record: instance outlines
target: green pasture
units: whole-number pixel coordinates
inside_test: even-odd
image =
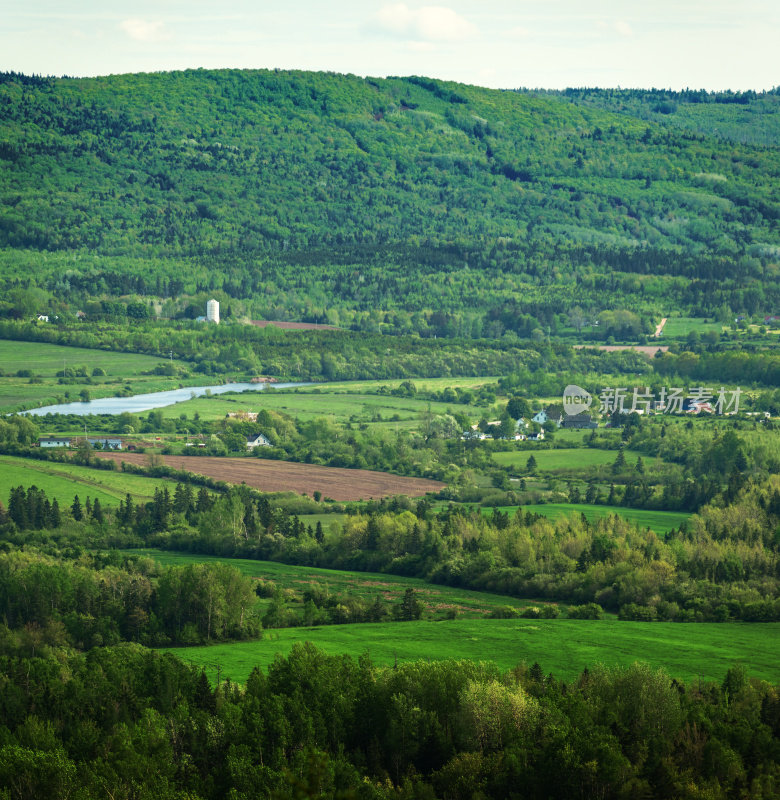
[[[461,619],[452,621],[361,624],[268,630],[261,641],[172,649],[180,658],[205,668],[212,680],[219,676],[243,683],[254,667],[266,668],[278,654],[287,655],[295,643],[310,641],[327,653],[357,656],[367,652],[375,664],[386,666],[418,660],[464,659],[495,662],[501,669],[538,662],[544,671],[571,681],[585,668],[600,664],[618,667],[642,660],[655,668],[662,667],[672,676],[690,682],[700,679],[721,681],[728,668],[739,662],[745,665],[750,675],[775,683],[780,679],[780,623],[644,623],[619,621],[615,619],[594,621],[566,620],[491,620]]]
[[[29,408],[55,404],[61,402],[79,401],[79,393],[83,387],[74,385],[60,386],[50,380],[40,383],[29,383],[29,379],[2,377],[0,381],[0,414]],[[64,398],[64,390],[70,390],[71,396],[69,400]],[[87,387],[91,392],[93,387]]]
[[[6,503],[11,488],[22,485],[26,488],[33,485],[44,490],[49,497],[56,497],[61,506],[72,503],[74,494],[79,494],[82,500],[88,495],[93,498],[97,497],[104,506],[115,507],[129,492],[136,502],[145,502],[152,499],[155,489],[167,483],[172,491],[173,486],[170,481],[111,471],[95,469],[83,466],[0,455],[0,500]]]
[[[256,579],[271,581],[281,589],[292,589],[299,593],[312,586],[342,596],[351,596],[372,602],[378,595],[389,607],[400,602],[406,589],[410,587],[418,593],[418,598],[426,608],[424,616],[429,619],[442,618],[449,609],[454,608],[460,617],[482,618],[494,608],[505,606],[520,608],[543,605],[545,601],[531,601],[508,596],[432,584],[420,579],[389,574],[337,570],[297,566],[258,560],[214,557],[148,549],[122,551],[127,555],[147,555],[165,566],[219,561],[236,567],[244,574]]]
[[[350,422],[380,424],[393,427],[417,426],[422,415],[429,410],[434,414],[443,414],[452,409],[475,418],[480,416],[483,411],[473,406],[443,403],[384,395],[350,393],[322,387],[319,392],[268,391],[247,393],[232,393],[196,398],[160,409],[164,417],[175,418],[184,413],[190,415],[196,413],[204,420],[224,418],[228,413],[255,412],[265,409],[284,413],[301,420],[309,420],[325,416],[338,423]]]
[[[489,384],[495,384],[499,378],[495,376],[483,376],[481,377],[455,377],[375,380],[334,382],[326,384],[301,387],[300,391],[313,392],[324,389],[336,391],[357,392],[374,392],[382,388],[396,388],[409,379],[418,390],[431,391],[440,391],[448,387],[453,388],[474,389]]]
[[[44,343],[9,340],[0,340],[0,368],[7,374],[23,369],[29,369],[41,377],[53,377],[66,366],[71,368],[86,366],[90,372],[97,367],[104,369],[108,376],[119,377],[139,376],[141,372],[150,370],[160,364],[167,363],[169,359],[155,356],[91,349]],[[183,362],[173,360],[176,367],[189,366]]]
[[[181,380],[161,376],[141,374],[169,361],[161,357],[66,346],[44,343],[0,340],[0,369],[5,376],[0,379],[0,411],[10,411],[37,406],[78,400],[80,391],[86,388],[93,397],[113,396],[122,385],[129,384],[134,394],[176,388]],[[91,378],[91,383],[84,383],[82,379],[74,378],[61,385],[55,374],[65,368],[86,367],[89,376],[95,368],[103,369],[107,375]],[[18,370],[30,370],[41,383],[30,383],[30,378],[15,378]],[[187,363],[174,360],[174,367],[188,369]],[[67,391],[71,397],[64,397]]]
[[[703,318],[675,317],[669,317],[663,329],[660,339],[685,337],[692,331],[696,330],[699,334],[709,331],[721,332],[723,328],[723,324],[719,322],[710,322]]]
[[[305,525],[310,525],[315,529],[317,522],[321,523],[326,533],[331,523],[336,522],[341,522],[345,519],[346,515],[341,513],[324,513],[320,514],[299,514],[298,516],[300,521]]]
[[[690,514],[686,512],[681,512],[638,509],[614,506],[581,504],[555,503],[548,504],[531,504],[523,506],[509,506],[498,508],[503,512],[507,512],[513,517],[519,507],[524,513],[529,512],[543,515],[553,520],[574,515],[584,514],[588,521],[592,523],[612,514],[620,516],[642,528],[649,527],[658,534],[668,533],[672,528],[677,528],[689,518]],[[486,515],[492,514],[493,508],[482,508],[482,513]]]
[[[493,458],[499,464],[525,473],[527,460],[533,455],[537,463],[537,472],[578,472],[589,471],[593,468],[614,464],[619,452],[615,450],[603,450],[592,448],[564,448],[566,449],[534,450],[520,450],[494,453]],[[628,467],[633,467],[640,456],[646,469],[662,462],[660,459],[631,450],[623,450]]]

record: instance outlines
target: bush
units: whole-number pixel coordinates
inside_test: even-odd
[[[585,605],[575,606],[570,606],[567,613],[570,619],[593,620],[601,619],[603,615],[603,610],[601,606],[595,603],[589,603]]]
[[[658,617],[656,608],[652,606],[643,606],[632,603],[623,606],[619,609],[618,618],[622,620],[641,621],[645,622],[656,621]]]
[[[521,614],[520,610],[512,606],[505,605],[507,606],[500,606],[493,609],[487,617],[491,619],[515,619],[520,618]]]

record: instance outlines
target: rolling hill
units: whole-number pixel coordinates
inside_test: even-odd
[[[164,298],[215,292],[236,301],[235,312],[316,322],[353,322],[355,314],[378,310],[459,312],[489,307],[475,333],[472,320],[436,320],[437,335],[528,335],[557,312],[579,303],[594,310],[619,307],[643,313],[677,307],[697,316],[775,310],[780,232],[780,157],[776,134],[777,98],[774,93],[740,96],[738,104],[657,97],[657,93],[536,93],[492,90],[416,77],[373,79],[327,73],[195,70],[82,79],[0,75],[0,273],[8,290],[17,287],[20,273],[63,302],[83,303],[85,298],[136,295]],[[13,297],[1,312],[19,312],[24,302]]]

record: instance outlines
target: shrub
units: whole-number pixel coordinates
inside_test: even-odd
[[[595,603],[589,603],[585,605],[575,606],[569,607],[568,612],[568,617],[571,619],[579,619],[590,620],[601,619],[603,615],[603,610],[601,606]]]
[[[494,619],[515,619],[521,616],[520,610],[512,606],[504,605],[506,606],[499,606],[491,610],[491,611],[487,618]]]

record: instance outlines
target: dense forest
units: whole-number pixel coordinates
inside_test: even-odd
[[[566,613],[586,625],[606,608],[620,610],[621,620],[777,620],[780,602],[774,595],[780,491],[776,480],[739,489],[732,505],[706,507],[686,531],[672,532],[665,541],[613,517],[596,526],[572,520],[555,525],[533,515],[480,517],[450,510],[435,514],[426,499],[404,509],[400,498],[348,518],[340,530],[314,531],[242,488],[214,498],[179,484],[174,498],[161,491],[144,507],[128,501],[109,514],[87,500],[56,511],[42,490],[17,488],[0,514],[0,672],[0,781],[8,798],[134,797],[145,798],[273,797],[422,798],[597,797],[731,798],[776,796],[780,708],[777,689],[734,666],[719,683],[684,683],[642,664],[621,668],[592,667],[568,682],[546,674],[538,662],[503,673],[489,663],[442,661],[376,667],[368,657],[329,656],[306,644],[249,676],[245,686],[218,679],[216,684],[173,654],[146,650],[141,644],[210,642],[259,635],[260,621],[251,609],[255,590],[273,597],[262,626],[380,621],[390,615],[378,597],[375,606],[327,605],[312,588],[299,620],[269,582],[254,583],[233,567],[217,564],[163,567],[148,558],[101,551],[101,543],[160,545],[429,575],[435,580],[573,601]],[[394,618],[413,621],[420,611],[409,589]],[[556,617],[556,606],[528,610]]]
[[[214,689],[204,674],[172,656],[128,645],[69,655],[54,647],[34,656],[4,639],[0,661],[5,683],[0,698],[3,738],[0,747],[0,778],[6,798],[89,798],[106,796],[179,800],[205,798],[364,798],[368,800],[427,798],[561,798],[682,798],[773,797],[778,779],[780,701],[775,687],[751,679],[740,667],[729,670],[721,682],[686,686],[644,666],[584,671],[577,681],[565,682],[546,675],[539,664],[502,674],[492,665],[466,662],[419,662],[394,669],[377,668],[368,657],[329,656],[309,646],[299,646],[286,658],[279,657],[266,674],[256,669],[243,688],[226,681]]]
[[[727,321],[734,314],[770,314],[780,307],[776,276],[780,248],[777,133],[772,126],[777,94],[663,96],[657,92],[502,92],[420,78],[361,79],[351,76],[297,72],[199,70],[87,79],[33,79],[6,73],[0,82],[0,274],[6,293],[0,314],[23,317],[49,307],[94,318],[156,314],[192,319],[211,293],[221,299],[226,317],[299,320],[396,333],[467,337],[544,334],[571,323],[579,332],[606,308],[637,314],[632,336],[652,331],[643,318],[674,308]],[[696,122],[671,124],[693,107]]]

